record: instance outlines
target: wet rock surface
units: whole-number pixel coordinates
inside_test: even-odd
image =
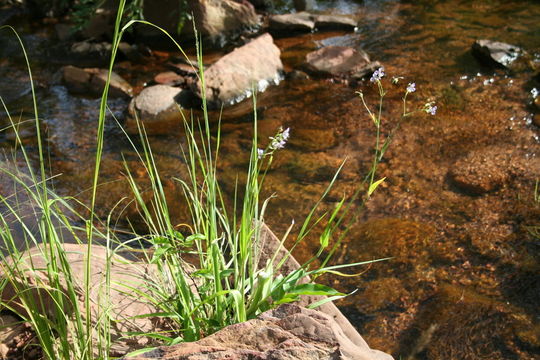
[[[280,57],[280,50],[274,45],[272,35],[264,34],[241,47],[237,48],[230,53],[224,56],[206,70],[205,75],[206,95],[211,106],[218,108],[222,105],[231,105],[244,99],[251,93],[253,85],[259,91],[264,89],[269,85],[279,81],[283,67]],[[200,96],[202,92],[201,83],[197,82],[195,92]]]
[[[488,66],[496,66],[504,68],[511,68],[518,58],[523,55],[524,51],[520,47],[502,42],[483,39],[475,41],[472,46],[472,52],[475,57]]]
[[[179,130],[182,125],[182,117],[180,103],[183,96],[186,96],[187,91],[180,88],[164,85],[155,85],[146,88],[132,100],[128,108],[129,114],[126,124],[126,130],[131,133],[138,134],[137,119],[144,126],[148,134],[167,134],[175,129]]]
[[[65,84],[69,91],[80,94],[91,94],[95,96],[98,96],[102,95],[108,76],[109,71],[105,69],[97,69],[93,68],[87,69],[83,69],[72,66],[65,66],[62,70],[62,76]],[[124,79],[116,73],[112,71],[109,87],[109,94],[111,98],[129,98],[132,96],[133,90],[130,84]]]
[[[331,15],[315,14],[303,11],[295,13],[270,16],[268,21],[269,31],[286,36],[286,32],[309,32],[315,30],[341,30],[352,31],[357,27],[357,22],[353,19],[347,16],[339,15]]]
[[[388,355],[358,346],[345,336],[337,324],[329,316],[319,312],[287,304],[262,314],[258,318],[242,323],[229,326],[224,329],[197,342],[185,343],[168,347],[163,347],[135,357],[125,358],[134,360],[159,359],[255,359],[280,359],[319,360],[333,358],[356,360],[365,360],[392,359]]]
[[[374,71],[380,66],[380,62],[372,62],[366,52],[362,50],[358,50],[350,47],[336,46],[327,46],[306,55],[306,68],[311,72],[319,75],[339,77],[344,78],[349,77],[360,78]]]

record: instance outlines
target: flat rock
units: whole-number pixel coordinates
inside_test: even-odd
[[[124,295],[128,289],[121,284],[127,284],[137,291],[145,292],[144,277],[152,273],[156,269],[151,265],[140,263],[132,263],[119,256],[113,256],[110,271],[111,280],[110,303],[112,307],[108,310],[115,321],[111,322],[111,339],[114,343],[112,351],[115,354],[122,354],[144,344],[152,344],[151,339],[136,338],[125,336],[127,332],[152,331],[156,329],[155,320],[147,317],[136,317],[140,315],[144,315],[156,312],[157,309],[144,300],[138,300],[134,297]],[[42,253],[47,250],[43,244],[40,248],[34,247],[26,251],[21,258],[20,269],[30,277],[34,277],[29,281],[37,286],[31,289],[35,297],[43,301],[45,306],[53,301],[47,296],[45,291],[38,290],[39,286],[47,287],[48,278],[44,269],[48,266]],[[92,244],[92,269],[90,290],[91,316],[90,320],[95,327],[102,313],[102,306],[99,301],[107,265],[106,259],[109,255],[105,247]],[[63,246],[76,284],[83,284],[85,269],[87,245],[73,244],[64,244]],[[8,303],[15,308],[20,308],[17,304],[17,292],[10,281],[2,293],[2,300]],[[84,309],[84,300],[81,296],[80,308]],[[5,261],[10,264],[13,259],[9,258]],[[65,283],[64,279],[60,279],[61,283]],[[17,278],[12,281],[18,282]],[[65,311],[70,311],[66,307]],[[14,327],[12,331],[17,331]],[[20,283],[17,287],[21,287]]]
[[[183,84],[185,81],[184,77],[180,75],[173,71],[166,71],[168,72],[163,72],[158,74],[154,76],[154,82],[158,84],[173,86]]]
[[[69,65],[62,68],[62,75],[64,83],[70,92],[75,93],[99,96],[102,94],[108,75],[108,70],[104,69],[89,68],[84,69]],[[132,87],[126,80],[114,72],[112,72],[109,87],[109,96],[113,98],[130,98],[132,95]]]
[[[289,304],[284,304],[277,308],[261,314],[258,318],[242,323],[229,326],[218,332],[196,342],[184,343],[167,347],[161,347],[157,349],[135,357],[125,358],[126,360],[175,359],[239,359],[247,359],[320,360],[324,359],[363,360],[382,360],[393,359],[388,355],[374,350],[369,351],[356,344],[347,337],[332,317],[320,312]]]
[[[269,17],[269,31],[280,32],[288,31],[309,32],[315,29],[315,20],[312,14],[305,12],[298,12],[298,13],[275,15]]]
[[[140,94],[133,98],[128,108],[128,118],[126,124],[126,132],[133,134],[138,134],[137,119],[143,124],[148,134],[166,134],[171,132],[171,126],[179,126],[182,122],[182,116],[180,108],[177,101],[180,101],[182,94],[185,90],[179,88],[166,85],[155,85],[143,89]]]
[[[483,39],[481,40],[476,40],[472,46],[472,54],[480,61],[486,65],[505,68],[511,68],[514,62],[523,54],[523,50],[517,46],[501,42]]]
[[[336,46],[327,46],[307,54],[305,63],[308,70],[313,73],[324,76],[343,77],[347,77],[352,76],[357,77],[361,77],[381,64],[375,62],[371,62],[368,55],[362,50],[358,50],[350,47]]]
[[[357,21],[349,17],[341,15],[315,15],[315,27],[320,30],[344,30],[353,31],[358,26]]]
[[[254,85],[258,91],[262,91],[270,84],[279,82],[283,66],[280,57],[280,50],[273,42],[271,34],[264,34],[221,58],[207,69],[205,73],[206,95],[210,106],[217,108],[234,104],[250,96]],[[199,80],[194,86],[194,91],[200,98],[202,93],[202,87]]]

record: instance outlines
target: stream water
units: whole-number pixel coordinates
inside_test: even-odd
[[[385,100],[383,125],[388,132],[400,117],[402,92],[408,82],[416,82],[417,92],[410,95],[410,107],[421,107],[426,101],[437,101],[438,115],[418,114],[403,122],[377,174],[387,179],[364,208],[357,210],[358,218],[336,255],[334,262],[353,262],[392,256],[391,260],[371,265],[360,277],[320,279],[342,290],[357,292],[337,303],[372,347],[394,354],[397,359],[540,359],[540,238],[534,235],[534,226],[540,226],[540,204],[534,200],[535,182],[540,177],[539,128],[533,124],[532,89],[539,86],[530,71],[510,73],[482,67],[469,51],[474,40],[485,38],[514,44],[526,49],[537,63],[540,55],[540,1],[458,1],[339,0],[319,2],[315,11],[350,14],[360,20],[357,33],[319,32],[275,39],[287,71],[300,68],[306,53],[325,45],[359,46],[385,66],[387,75],[404,77],[399,86],[384,82],[389,91]],[[265,195],[277,194],[271,202],[266,220],[278,235],[283,234],[292,219],[300,223],[321,194],[345,157],[348,162],[323,207],[331,210],[342,194],[351,194],[370,168],[375,135],[372,123],[355,92],[362,89],[369,104],[376,105],[376,88],[368,81],[351,86],[322,79],[287,79],[258,96],[258,117],[261,143],[274,134],[279,126],[290,127],[291,139],[286,149],[278,153],[266,180]],[[99,100],[69,95],[58,79],[58,67],[39,58],[50,37],[50,29],[29,24],[23,37],[34,60],[39,102],[54,172],[63,174],[55,180],[56,190],[64,194],[83,194],[90,187],[93,168],[95,127]],[[246,101],[225,111],[222,127],[221,176],[225,193],[232,194],[237,174],[246,170],[252,130],[252,117]],[[111,120],[107,129],[99,206],[104,215],[127,192],[123,177],[122,152],[136,175],[141,168],[129,146]],[[31,112],[25,70],[13,42],[5,40],[0,55],[0,91],[13,113],[24,117]],[[179,147],[184,141],[180,125],[168,135],[150,138],[170,199],[173,216],[180,219],[186,216],[186,208],[173,196],[181,194],[172,178],[184,175]],[[139,89],[165,67],[166,52],[144,65],[118,63],[118,71]],[[450,174],[462,174],[500,180],[495,190],[475,196],[456,185]],[[317,249],[317,239],[311,239],[294,254],[301,260],[307,258]],[[109,105],[121,122],[127,102],[117,99]],[[13,148],[13,135],[8,132],[0,136],[0,145],[9,151]],[[29,147],[34,146],[32,128],[24,133]],[[277,12],[290,9],[290,2],[278,2]]]

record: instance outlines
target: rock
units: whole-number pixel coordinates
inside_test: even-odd
[[[286,32],[295,31],[302,32],[300,31],[309,32],[315,29],[315,21],[313,17],[310,13],[304,12],[300,12],[298,13],[276,15],[270,16],[269,21],[269,30],[275,32]]]
[[[166,71],[168,72],[164,72],[157,74],[154,78],[154,82],[158,84],[173,86],[178,85],[185,83],[185,81],[184,77],[172,71]]]
[[[285,32],[309,32],[315,29],[322,30],[354,30],[357,25],[356,21],[349,17],[341,15],[324,15],[314,14],[303,11],[302,12],[278,15],[273,15],[269,17],[269,30],[276,33]]]
[[[540,113],[538,113],[534,115],[532,121],[534,125],[535,123],[535,125],[540,127]]]
[[[461,189],[473,195],[479,195],[496,190],[504,184],[509,177],[510,171],[510,164],[513,151],[495,146],[471,152],[464,157],[455,162],[449,172],[449,177],[454,184]]]
[[[241,101],[251,94],[252,88],[255,83],[258,91],[262,91],[270,84],[279,82],[283,65],[280,58],[280,50],[274,45],[272,37],[268,34],[264,34],[221,58],[206,70],[205,74],[206,84],[206,95],[210,106],[218,108],[223,105],[227,106]],[[195,84],[195,93],[201,97],[202,91],[200,81]]]
[[[120,284],[129,284],[129,291],[148,291],[144,284],[144,276],[150,276],[155,268],[149,264],[131,262],[117,255],[112,258],[110,270],[111,281],[110,298],[110,315],[116,320],[111,323],[111,339],[113,343],[112,354],[123,354],[133,349],[138,348],[145,342],[151,344],[153,340],[125,336],[126,332],[153,331],[157,329],[155,319],[139,316],[156,312],[157,309],[144,300],[139,301],[134,297],[124,295],[128,289]],[[110,255],[104,246],[92,245],[92,269],[90,293],[91,309],[91,321],[94,327],[102,313],[102,305],[98,300],[101,293],[107,266],[106,258]],[[20,259],[25,259],[19,266],[30,278],[30,282],[38,286],[31,290],[43,303],[46,308],[52,300],[46,295],[46,291],[40,290],[40,285],[47,287],[48,279],[45,270],[35,270],[47,268],[47,264],[41,253],[47,249],[34,247],[26,251]],[[85,269],[87,245],[73,244],[64,244],[65,253],[71,268],[71,273],[76,284],[83,284]],[[17,303],[18,293],[9,281],[2,293],[2,300],[14,308],[24,312]],[[79,307],[84,310],[84,298],[81,296]],[[13,279],[20,288],[25,289],[17,279]],[[11,258],[7,258],[6,263],[12,263]],[[59,279],[63,284],[65,279]],[[64,311],[70,311],[67,307]]]
[[[294,7],[296,11],[301,11],[312,10],[316,8],[316,1],[314,0],[294,0],[293,3],[294,3]]]
[[[349,17],[340,15],[317,15],[315,18],[315,27],[320,30],[330,30],[330,29],[354,31],[357,26],[358,25],[356,21]]]
[[[61,62],[71,64],[75,64],[80,67],[96,67],[105,66],[109,64],[110,57],[112,48],[110,43],[104,42],[96,43],[84,41],[82,42],[77,42],[72,45],[66,58],[60,59]]]
[[[241,31],[245,29],[258,26],[260,22],[258,17],[252,4],[247,1],[223,0],[187,0],[187,12],[194,15],[193,17],[197,31],[204,36],[215,40]],[[181,2],[166,0],[152,0],[144,3],[144,12],[146,20],[163,28],[171,34],[177,33],[178,23],[182,13],[186,12]],[[185,26],[183,26],[181,35],[185,37],[193,37],[193,27],[190,20],[186,20]],[[153,38],[155,36],[162,36],[162,32],[148,29],[147,35]]]
[[[183,95],[187,90],[182,89],[165,85],[154,85],[146,88],[137,96],[132,100],[128,108],[129,116],[126,123],[126,132],[133,134],[138,134],[137,119],[143,124],[146,130],[147,134],[167,134],[171,132],[171,126],[180,126],[182,123],[182,115],[178,102]]]
[[[198,69],[198,65],[195,63],[188,64],[183,62],[177,62],[179,63],[173,62],[175,63],[171,62],[166,64],[168,68],[169,68],[179,74],[182,75],[195,77],[197,75]]]
[[[133,90],[130,84],[120,76],[114,72],[111,72],[111,77],[109,85],[109,91],[108,93],[110,97],[117,98],[121,97],[126,98],[131,98],[132,96]],[[105,86],[108,76],[109,71],[104,69],[87,69],[92,75],[90,82],[90,89],[91,93],[97,94],[101,95]]]
[[[287,74],[287,78],[291,80],[309,80],[309,75],[306,73],[302,71],[298,70],[294,70],[288,73]]]
[[[368,55],[362,50],[357,50],[351,47],[335,46],[327,46],[307,54],[305,63],[308,70],[313,73],[325,76],[342,77],[351,77],[360,78],[381,65],[377,62],[371,62]]]
[[[332,317],[317,311],[303,308],[289,304],[284,304],[277,308],[261,314],[258,318],[242,323],[229,326],[218,332],[196,342],[184,343],[167,347],[161,347],[157,349],[135,357],[125,358],[127,360],[174,359],[246,359],[273,359],[294,360],[345,359],[366,360],[393,359],[389,355],[369,349],[355,343],[343,333],[339,326]]]
[[[486,65],[505,68],[511,68],[513,64],[519,57],[523,55],[523,50],[516,46],[505,43],[482,39],[484,40],[476,40],[472,46],[472,54],[480,61]]]
[[[109,1],[113,6],[100,7],[96,9],[85,24],[81,31],[82,36],[87,39],[98,39],[107,36],[111,36],[114,32],[114,25],[116,17],[117,5]]]
[[[97,69],[93,68],[85,69],[78,68],[74,66],[69,65],[62,68],[63,81],[69,91],[75,93],[90,94],[100,96],[102,93],[108,77],[108,70],[104,69]],[[123,97],[124,98],[130,98],[132,95],[132,88],[130,84],[116,73],[112,71],[109,87],[109,96],[113,98]]]

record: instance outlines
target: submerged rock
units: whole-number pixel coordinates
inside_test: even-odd
[[[277,308],[263,313],[256,318],[243,323],[228,326],[220,331],[196,342],[184,343],[168,347],[164,346],[135,357],[124,358],[135,360],[164,359],[260,359],[320,360],[324,359],[363,360],[389,360],[393,358],[389,355],[354,342],[346,336],[332,317],[323,313],[289,304],[284,304]]]
[[[128,110],[129,115],[126,124],[126,132],[137,135],[138,131],[137,120],[141,122],[148,134],[167,134],[171,132],[171,126],[179,126],[182,122],[181,106],[179,104],[188,91],[179,88],[166,85],[155,85],[143,89],[141,93],[133,99],[129,105]]]
[[[367,54],[362,50],[358,50],[350,47],[336,46],[327,46],[315,51],[308,53],[305,61],[307,69],[313,73],[325,76],[336,77],[349,77],[360,78],[373,71],[381,65],[377,62],[372,62]]]
[[[357,26],[357,22],[353,19],[349,17],[341,15],[315,15],[315,27],[320,30],[328,30],[332,29],[339,30],[344,30],[353,31]]]
[[[486,65],[505,68],[512,68],[515,61],[523,55],[524,51],[517,46],[501,42],[482,39],[484,40],[476,40],[472,46],[472,54],[480,61]]]
[[[92,68],[88,69],[84,69],[69,65],[62,68],[63,81],[70,92],[84,94],[90,94],[100,96],[104,89],[108,76],[108,70],[104,69],[98,69]],[[112,72],[109,87],[109,96],[115,98],[119,97],[128,98],[132,97],[132,87],[126,80],[114,72]]]
[[[217,108],[223,105],[227,106],[241,101],[251,95],[254,84],[257,91],[263,91],[268,85],[278,83],[283,69],[283,65],[280,58],[280,50],[273,42],[272,35],[264,34],[221,58],[205,71],[206,95],[210,106]],[[202,96],[202,87],[199,80],[194,86],[194,91],[198,96]]]
[[[471,152],[464,157],[456,161],[449,172],[449,176],[452,182],[461,189],[473,195],[479,195],[496,190],[504,184],[510,175],[511,150],[507,150],[496,147],[489,148]]]

